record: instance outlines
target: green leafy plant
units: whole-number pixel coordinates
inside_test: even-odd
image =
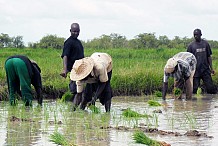
[[[99,108],[94,105],[91,105],[87,107],[94,113],[99,114],[101,112],[100,108]]]
[[[65,136],[64,138],[64,135],[58,132],[54,132],[54,133],[50,135],[50,141],[54,142],[56,144],[66,146],[77,146],[69,142],[66,138]]]
[[[70,91],[65,92],[62,96],[61,99],[62,102],[69,101],[72,99],[73,95]]]
[[[152,139],[147,136],[141,131],[138,131],[133,134],[133,139],[134,139],[136,143],[144,144],[150,146],[161,146],[160,142],[157,141]]]
[[[178,88],[174,88],[173,93],[176,97],[180,96],[182,94],[182,90]]]
[[[160,91],[155,91],[154,93],[156,97],[162,97],[162,92]]]
[[[152,116],[144,114],[137,113],[137,112],[132,110],[129,108],[127,108],[127,109],[123,111],[122,115],[126,117],[152,117]]]
[[[148,100],[147,102],[149,105],[150,106],[162,106],[159,102],[152,100]]]
[[[197,91],[197,95],[203,94],[202,93],[202,89],[200,88],[199,87]]]

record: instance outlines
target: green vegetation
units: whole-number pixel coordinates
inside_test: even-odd
[[[158,91],[162,90],[163,73],[163,69],[167,59],[177,53],[183,51],[187,51],[184,49],[125,49],[109,49],[105,50],[85,49],[85,56],[89,56],[95,52],[104,52],[108,53],[112,56],[113,60],[113,72],[111,82],[112,87],[114,96],[121,95],[138,95],[151,94]],[[62,97],[63,94],[68,91],[69,75],[66,79],[58,75],[62,72],[63,64],[61,56],[62,50],[52,49],[26,49],[4,48],[0,50],[0,79],[1,89],[0,91],[7,92],[6,75],[5,76],[4,63],[8,56],[19,54],[26,55],[31,59],[35,60],[39,65],[42,71],[43,94],[44,93],[53,97]],[[214,66],[214,71],[218,71],[218,62],[214,56],[213,67]],[[172,91],[173,84],[173,80],[174,79],[170,78],[169,83],[169,91]],[[217,85],[218,81],[218,76],[213,76],[214,83]],[[214,49],[213,51],[213,55],[218,57],[218,51]],[[0,95],[5,95],[5,93],[0,93]]]
[[[99,108],[94,105],[91,105],[87,107],[93,112],[91,113],[96,113],[97,114],[101,113],[101,112],[100,108]]]
[[[153,100],[149,100],[147,101],[149,105],[150,106],[163,106],[158,102]]]
[[[154,94],[156,97],[162,97],[162,92],[160,91],[155,91]]]
[[[99,37],[96,37],[87,41],[82,41],[83,46],[86,48],[107,49],[111,49],[111,48],[115,49],[119,48],[138,49],[160,48],[171,48],[169,49],[178,48],[186,48],[189,43],[194,39],[192,38],[182,37],[176,36],[172,39],[170,39],[165,35],[156,37],[155,33],[141,33],[137,35],[132,39],[128,40],[125,36],[115,33],[111,33],[110,35],[106,35],[104,34]],[[28,42],[28,43],[27,47],[32,48],[47,48],[62,49],[64,42],[67,39],[56,35],[50,34],[41,38],[39,41],[35,42]],[[11,37],[7,34],[1,33],[0,36],[0,48],[8,48],[12,47],[19,48],[25,48],[22,36]],[[208,41],[212,48],[218,48],[218,41],[214,40],[208,40]]]
[[[129,108],[127,108],[127,109],[123,111],[122,115],[125,117],[129,118],[134,117],[132,118],[146,117],[147,118],[152,116],[145,114],[141,114],[137,112],[132,110]]]
[[[73,94],[69,91],[66,92],[62,95],[61,100],[63,102],[72,100]]]
[[[174,88],[173,90],[173,94],[177,97],[178,97],[182,94],[182,90],[179,88]]]
[[[58,132],[54,132],[54,133],[50,135],[50,140],[56,144],[61,145],[67,146],[69,142],[67,140],[62,134]]]
[[[134,139],[136,143],[144,144],[148,146],[161,146],[161,144],[157,141],[152,139],[147,136],[141,131],[138,131],[133,134],[133,139]]]

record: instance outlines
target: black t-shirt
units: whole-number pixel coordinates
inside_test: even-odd
[[[202,40],[199,42],[193,41],[193,42],[189,44],[187,51],[188,52],[189,52],[195,55],[195,56],[197,60],[197,64],[195,74],[194,76],[197,77],[201,76],[205,71],[210,71],[209,65],[208,58],[209,57],[213,54],[212,53],[210,46],[208,42],[204,40]]]
[[[64,46],[63,51],[61,57],[67,56],[67,70],[70,71],[71,71],[73,65],[76,59],[77,60],[83,58],[84,58],[84,49],[82,45],[81,41],[76,38],[74,38],[71,36],[64,42]]]

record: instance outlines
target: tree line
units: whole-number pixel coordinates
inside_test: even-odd
[[[102,49],[123,48],[139,49],[158,48],[187,48],[188,44],[193,41],[193,38],[175,36],[173,39],[170,39],[165,35],[157,37],[154,33],[142,33],[129,40],[124,36],[116,33],[111,33],[110,35],[106,35],[104,34],[99,37],[89,40],[85,41],[81,40],[84,47],[85,48]],[[29,42],[27,46],[24,45],[23,38],[24,37],[20,36],[11,37],[7,34],[1,33],[0,36],[0,48],[27,48],[25,47],[37,49],[38,48],[47,48],[62,49],[66,38],[62,37],[58,37],[57,35],[47,35],[45,36],[37,42]],[[218,41],[212,40],[207,40],[213,49],[214,48],[218,48]]]

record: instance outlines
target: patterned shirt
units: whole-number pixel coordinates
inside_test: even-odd
[[[176,59],[178,64],[177,65],[175,68],[175,71],[171,73],[166,73],[164,70],[164,77],[163,81],[166,82],[168,82],[168,78],[173,76],[176,81],[180,81],[179,80],[184,78],[185,79],[189,78],[191,74],[191,72],[195,70],[197,62],[195,57],[192,53],[186,52],[181,52],[177,54],[172,57]]]

